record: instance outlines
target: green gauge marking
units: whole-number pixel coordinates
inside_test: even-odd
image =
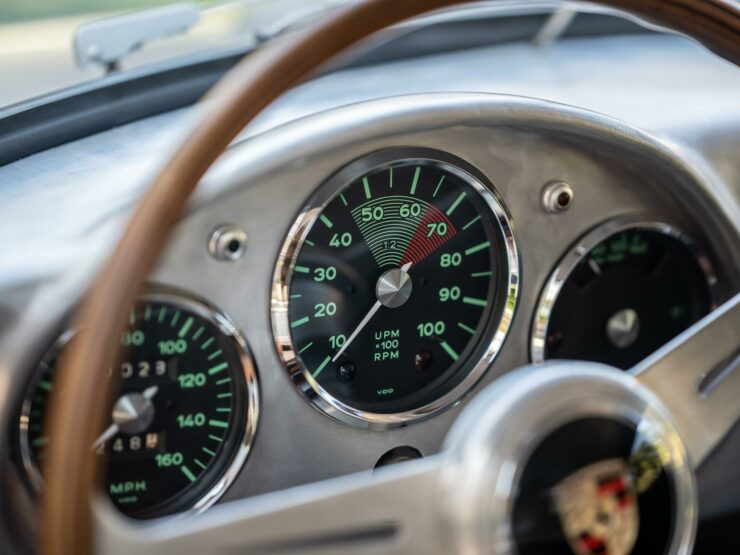
[[[467,230],[470,227],[481,219],[481,215],[478,215],[465,224],[462,228],[463,231]]]
[[[178,337],[183,338],[187,335],[194,321],[194,317],[191,316],[187,318],[180,330],[178,334]]]
[[[446,216],[450,216],[459,205],[465,197],[467,194],[466,190],[460,193],[460,194],[450,207],[446,212]]]
[[[413,195],[415,194],[421,171],[421,167],[416,167],[415,171],[414,172],[413,178],[411,186],[410,194]]]
[[[465,296],[464,298],[463,296],[462,302],[468,304],[476,306],[484,307],[487,305],[487,301],[484,299],[479,299]]]
[[[486,242],[481,243],[469,248],[464,251],[466,256],[467,255],[471,255],[489,248],[490,246],[490,242],[486,241]]]
[[[444,350],[450,357],[451,358],[456,361],[459,357],[459,356],[455,351],[446,341],[441,341],[441,345]]]
[[[322,214],[320,217],[320,219],[325,226],[330,229],[334,226],[332,222],[329,218]]]
[[[327,365],[331,360],[331,356],[327,356],[322,362],[313,374],[313,377],[316,378]]]

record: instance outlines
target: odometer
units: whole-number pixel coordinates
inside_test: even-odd
[[[244,461],[255,429],[257,412],[256,376],[244,342],[231,322],[203,303],[179,295],[159,293],[145,295],[130,312],[128,325],[121,337],[122,357],[119,363],[104,374],[106,378],[116,372],[120,374],[120,389],[111,408],[109,424],[90,448],[108,460],[105,487],[114,504],[124,513],[137,518],[148,518],[190,509],[201,509],[212,503],[227,487]],[[41,469],[51,437],[46,432],[44,422],[48,399],[55,386],[54,374],[67,341],[75,339],[69,331],[42,362],[24,405],[21,420],[21,452],[31,483],[42,487]],[[61,391],[63,397],[74,393]]]
[[[377,153],[352,164],[322,186],[295,224],[284,245],[276,271],[273,304],[273,324],[281,354],[296,382],[317,406],[334,417],[353,424],[398,424],[431,414],[455,401],[478,379],[497,354],[511,321],[517,292],[518,258],[506,211],[490,183],[464,162],[441,153],[425,151]]]

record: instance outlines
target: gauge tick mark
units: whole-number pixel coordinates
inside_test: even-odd
[[[475,330],[472,328],[460,322],[457,323],[458,327],[471,334],[472,335],[476,334],[475,333]]]
[[[483,307],[487,306],[487,301],[483,299],[478,299],[473,297],[469,297],[465,296],[462,300],[463,303],[472,305],[477,306]]]
[[[295,328],[300,326],[309,322],[310,318],[307,316],[304,317],[298,320],[291,322],[290,326],[291,328]]]
[[[445,351],[454,361],[458,360],[459,356],[455,351],[446,341],[442,341],[441,346]]]
[[[185,337],[192,326],[194,322],[194,318],[191,316],[187,318],[180,330],[178,334],[178,337],[183,338]]]
[[[419,179],[421,168],[422,167],[416,167],[412,182],[410,193],[412,195],[414,195],[416,191],[417,185]]]
[[[320,219],[323,224],[329,229],[333,228],[333,223],[325,214],[321,214],[319,219]]]
[[[327,356],[323,361],[318,368],[312,375],[313,378],[316,378],[330,361],[331,361],[331,356]]]
[[[463,232],[464,231],[482,218],[480,217],[482,216],[478,215],[462,227]]]
[[[367,177],[363,177],[362,182],[363,182],[363,186],[366,199],[371,199],[371,195],[369,183]]]
[[[484,242],[469,248],[464,251],[466,256],[469,255],[476,253],[489,247],[490,245],[490,241],[486,241]]]
[[[225,362],[209,369],[208,372],[209,375],[213,375],[222,371],[228,368],[228,363]]]
[[[456,199],[446,212],[446,216],[450,216],[459,205],[465,197],[467,194],[464,190]]]
[[[196,476],[184,465],[183,464],[180,468],[183,473],[192,483],[196,480]]]
[[[446,176],[447,175],[442,175],[433,193],[433,198],[436,198],[436,196]]]

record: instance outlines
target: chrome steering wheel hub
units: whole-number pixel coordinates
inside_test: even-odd
[[[658,399],[632,376],[598,364],[567,361],[520,369],[495,382],[472,402],[450,432],[447,443],[448,456],[441,472],[439,501],[450,524],[451,553],[574,553],[581,555],[604,552],[612,554],[647,553],[690,553],[697,524],[697,500],[694,476],[684,446],[669,415]]]

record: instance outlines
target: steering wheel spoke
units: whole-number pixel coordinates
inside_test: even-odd
[[[288,554],[337,553],[441,553],[452,547],[443,541],[450,525],[463,529],[466,521],[446,520],[444,506],[451,502],[442,494],[452,472],[458,484],[469,479],[471,488],[453,514],[460,516],[481,501],[475,492],[492,490],[485,477],[476,479],[471,469],[484,468],[489,480],[496,475],[490,464],[481,464],[480,450],[500,454],[506,448],[494,440],[502,430],[511,430],[513,421],[538,430],[542,424],[532,418],[532,406],[547,406],[547,402],[519,399],[518,395],[543,396],[572,406],[566,395],[575,395],[571,382],[580,384],[577,391],[596,385],[594,394],[611,384],[612,394],[621,388],[626,395],[636,384],[621,373],[579,367],[580,377],[573,373],[572,363],[562,367],[552,366],[548,372],[550,387],[544,389],[541,375],[525,368],[489,389],[461,425],[451,432],[456,438],[442,454],[372,472],[365,472],[220,505],[197,517],[184,516],[143,523],[122,518],[105,499],[96,504],[96,547],[104,553],[172,554],[216,552]],[[740,326],[740,294],[631,370],[636,379],[658,397],[673,419],[695,467],[715,448],[740,417],[740,358],[737,337]],[[680,528],[687,531],[679,540],[690,545],[692,511]],[[644,392],[640,412],[650,412],[652,395]],[[658,423],[667,417],[661,408],[647,419]],[[688,469],[683,447],[674,453],[684,453],[673,463]],[[691,505],[691,487],[683,491],[681,505]],[[457,459],[472,464],[454,472]],[[674,432],[664,440],[680,444]]]
[[[148,553],[182,555],[186,553],[265,553],[276,554],[341,553],[345,554],[379,552],[387,553],[438,552],[439,548],[434,531],[435,486],[442,457],[434,456],[423,460],[408,462],[374,472],[365,472],[262,496],[223,504],[197,517],[176,517],[142,524],[120,517],[106,500],[100,500],[95,509],[97,524],[97,548],[103,553],[144,555]]]
[[[698,466],[740,419],[740,305],[740,293],[634,368],[632,372],[639,381],[659,397],[671,414],[682,436],[693,465]]]

